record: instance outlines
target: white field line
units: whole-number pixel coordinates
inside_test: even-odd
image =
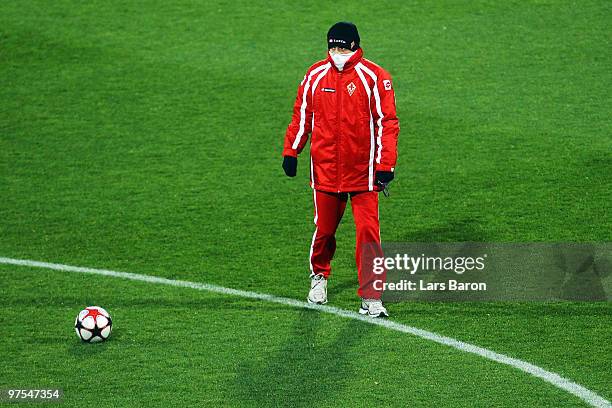
[[[370,318],[351,311],[325,305],[314,305],[303,301],[266,294],[229,288],[210,284],[170,279],[147,275],[50,263],[0,257],[0,264],[16,265],[80,273],[108,276],[136,281],[188,288],[266,301],[299,308],[310,309],[360,321],[392,330],[413,335],[430,341],[448,346],[464,352],[472,353],[490,360],[513,367],[549,383],[578,397],[593,407],[612,408],[612,404],[607,400],[594,392],[557,374],[522,360],[514,358],[477,346],[431,332],[388,320]]]

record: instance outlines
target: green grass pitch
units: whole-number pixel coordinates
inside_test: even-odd
[[[401,128],[397,174],[388,199],[381,199],[382,238],[387,241],[604,242],[611,241],[612,61],[610,52],[612,8],[607,1],[480,1],[342,2],[162,1],[92,2],[3,0],[0,4],[0,256],[134,272],[303,299],[308,288],[308,253],[312,230],[312,194],[308,186],[307,151],[300,160],[297,179],[287,179],[280,169],[282,141],[299,81],[310,64],[325,56],[325,31],[337,20],[353,20],[359,28],[366,57],[382,65],[393,75]],[[63,387],[65,406],[335,406],[537,407],[586,406],[580,399],[515,369],[412,336],[321,313],[223,295],[102,277],[0,265],[0,388]],[[609,303],[565,303],[533,304],[505,303],[410,303],[389,305],[393,319],[533,363],[575,381],[609,400],[612,396],[612,308]],[[353,224],[348,211],[338,233],[338,246],[330,288],[330,304],[346,309],[357,309]],[[110,341],[96,345],[80,344],[71,326],[80,308],[94,304],[108,309],[115,327]]]

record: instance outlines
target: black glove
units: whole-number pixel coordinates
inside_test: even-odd
[[[394,172],[386,171],[377,171],[375,177],[376,175],[376,180],[377,184],[382,184],[386,185],[391,182],[394,178]]]
[[[383,171],[377,171],[375,175],[376,181],[376,185],[378,186],[379,190],[383,192],[383,194],[387,197],[389,197],[388,185],[394,178],[394,174],[393,172]]]
[[[296,157],[288,156],[284,156],[284,158],[282,166],[284,170],[286,175],[289,177],[295,177],[297,172],[297,159]]]

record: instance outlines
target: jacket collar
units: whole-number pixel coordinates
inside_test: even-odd
[[[350,71],[360,62],[363,57],[363,52],[362,47],[358,48],[354,55],[347,61],[343,68],[342,72],[344,73]],[[334,63],[328,51],[327,56],[327,61],[329,61],[334,70],[338,71],[339,72]]]

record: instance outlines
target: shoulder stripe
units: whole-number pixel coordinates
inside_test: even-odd
[[[382,148],[382,142],[383,126],[382,122],[384,115],[382,111],[379,92],[378,91],[378,85],[377,81],[378,79],[375,73],[360,62],[356,65],[370,76],[374,81],[373,89],[375,104],[377,110],[378,116],[377,124],[378,128],[377,142],[378,148],[376,158],[376,163],[380,164],[381,160]]]
[[[320,60],[311,65],[308,69],[303,79],[300,84],[300,86],[304,85],[305,81],[306,83],[307,78],[312,71],[326,64],[327,61],[325,60]]]
[[[314,75],[330,66],[329,61],[328,63],[320,66],[310,71],[310,73],[306,79],[306,84],[305,82],[302,98],[302,104],[300,110],[300,126],[294,142],[291,149],[297,150],[302,137],[304,133],[305,122],[306,116],[307,98],[308,90],[310,86],[310,81]]]

